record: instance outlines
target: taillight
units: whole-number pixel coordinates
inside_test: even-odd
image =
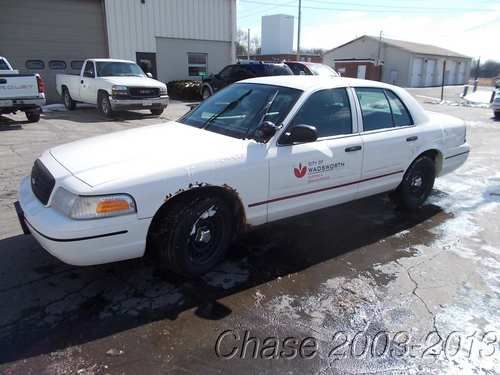
[[[45,91],[45,84],[41,76],[37,75],[36,78],[37,79],[38,91],[40,93],[44,93]]]

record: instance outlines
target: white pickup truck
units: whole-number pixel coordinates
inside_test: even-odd
[[[133,61],[110,59],[86,59],[79,75],[56,74],[56,89],[63,99],[65,107],[69,110],[73,110],[78,102],[96,105],[99,111],[107,117],[112,117],[115,110],[149,109],[153,115],[160,116],[168,104],[168,97],[167,88],[165,84],[152,78],[147,74]]]
[[[45,104],[45,86],[41,77],[37,74],[20,74],[18,70],[14,70],[6,58],[0,56],[0,115],[14,113],[20,111],[24,111],[29,122],[38,122],[40,118],[40,107]]]
[[[258,225],[388,191],[397,205],[408,210],[417,210],[431,193],[435,178],[451,172],[466,162],[469,152],[464,121],[457,118],[425,111],[410,94],[401,88],[373,81],[315,76],[277,76],[240,81],[215,94],[177,121],[118,132],[55,147],[47,151],[35,162],[31,176],[22,179],[17,207],[21,225],[49,252],[70,265],[91,265],[140,257],[147,253],[157,255],[158,265],[177,273],[192,276],[206,272],[224,257],[234,236],[248,225]]]

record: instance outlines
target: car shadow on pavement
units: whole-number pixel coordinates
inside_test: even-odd
[[[313,284],[317,281],[312,266],[347,256],[351,267],[332,267],[332,276],[352,276],[375,265],[411,255],[411,253],[395,250],[408,247],[408,240],[393,235],[410,229],[416,233],[415,241],[420,243],[433,240],[430,230],[449,217],[436,205],[427,205],[415,214],[405,214],[395,211],[384,196],[377,196],[288,219],[254,229],[234,244],[226,261],[200,279],[190,280],[157,272],[152,262],[145,260],[134,260],[107,265],[79,268],[63,264],[43,251],[31,236],[16,236],[0,240],[0,249],[3,258],[0,268],[0,364],[49,353],[102,338],[157,321],[166,319],[175,320],[181,312],[193,308],[200,319],[223,319],[233,312],[223,304],[222,299],[284,276],[299,272],[306,275]]]
[[[23,129],[21,125],[26,124],[29,122],[27,121],[16,121],[10,118],[0,115],[0,131],[18,130]]]
[[[160,116],[153,115],[148,111],[121,111],[114,114],[112,118],[107,118],[98,112],[98,111],[95,107],[87,106],[85,107],[77,108],[73,111],[61,110],[52,110],[43,112],[41,117],[46,120],[68,120],[77,123],[97,123],[118,121],[123,122],[144,119],[152,119],[156,118],[160,120]]]

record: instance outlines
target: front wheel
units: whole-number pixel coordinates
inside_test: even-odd
[[[153,250],[159,261],[160,269],[168,270],[187,277],[194,277],[199,276],[207,272],[223,259],[229,247],[233,233],[233,223],[230,206],[225,200],[219,197],[211,197],[205,195],[189,200],[175,202],[155,224],[151,235]]]
[[[113,112],[109,98],[109,94],[101,92],[98,97],[98,106],[99,110],[105,117],[110,118],[113,116]]]
[[[434,183],[436,175],[435,163],[432,159],[426,156],[421,156],[416,159],[408,169],[403,178],[403,180],[396,190],[391,195],[391,197],[398,207],[407,211],[414,211],[421,207],[431,193]]]

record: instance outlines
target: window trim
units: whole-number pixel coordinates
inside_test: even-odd
[[[38,71],[45,70],[46,66],[45,61],[44,61],[41,59],[27,59],[25,62],[25,68],[28,70],[36,70]],[[40,62],[42,63],[42,67],[38,69],[35,69],[28,67],[28,63],[30,62]]]
[[[355,103],[353,94],[351,91],[349,86],[342,86],[340,87],[321,88],[313,91],[300,102],[295,103],[295,106],[299,105],[295,111],[291,111],[287,117],[291,116],[288,120],[286,117],[282,123],[286,122],[286,126],[284,126],[282,131],[278,134],[276,142],[276,147],[289,147],[331,140],[360,136],[359,122],[357,114],[357,103]],[[280,143],[281,137],[287,132],[296,116],[312,95],[318,92],[329,90],[333,90],[336,89],[344,89],[346,92],[351,113],[351,117],[352,133],[348,134],[341,134],[329,136],[319,137],[313,142],[301,143],[293,145]]]
[[[358,134],[374,134],[382,132],[393,131],[395,130],[411,128],[416,126],[416,124],[411,113],[406,105],[402,99],[392,90],[384,87],[366,86],[355,86],[351,87],[353,91],[353,96],[356,103],[358,115]],[[356,92],[357,89],[377,89],[382,90],[388,102],[391,113],[391,117],[393,117],[392,112],[392,108],[388,97],[385,91],[389,91],[397,97],[403,105],[409,115],[411,121],[411,125],[396,126],[393,118],[393,127],[369,130],[364,130],[363,112]]]
[[[201,68],[201,67],[205,68],[205,73],[208,73],[208,53],[202,52],[187,52],[187,64],[188,76],[191,77],[200,77],[200,75],[191,75],[190,73],[190,69],[191,67],[196,68]],[[190,54],[191,55],[204,55],[205,57],[205,64],[193,64],[189,63]]]

